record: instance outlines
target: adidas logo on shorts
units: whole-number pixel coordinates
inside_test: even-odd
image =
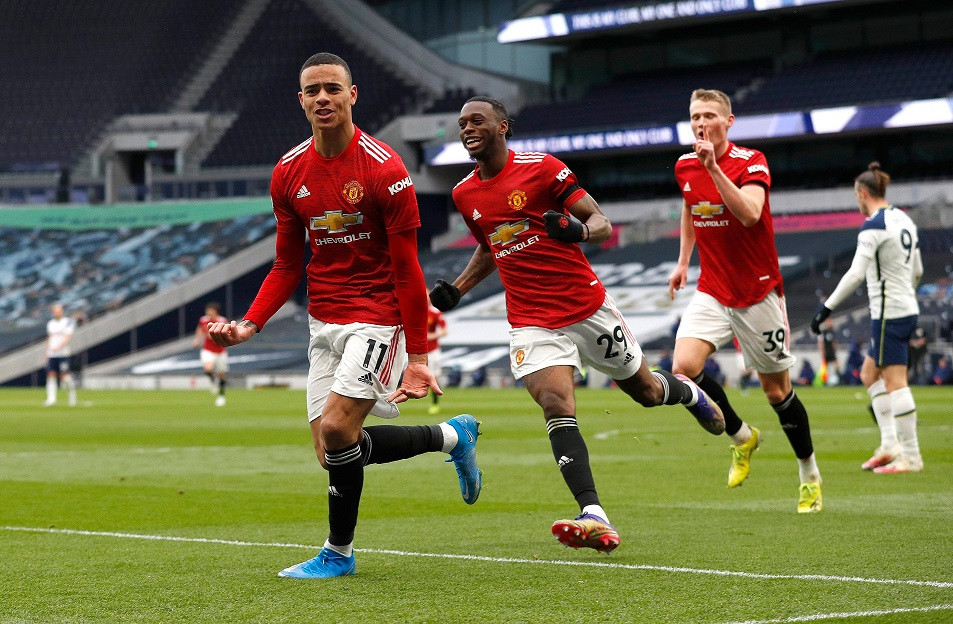
[[[627,364],[631,362],[634,358],[634,357],[631,353],[627,353],[624,358],[623,364]]]
[[[364,383],[368,385],[373,385],[373,380],[369,372],[358,378],[358,381]]]

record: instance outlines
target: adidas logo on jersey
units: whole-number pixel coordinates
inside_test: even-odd
[[[305,185],[302,185],[298,191],[295,197],[299,199],[305,197],[310,196],[310,192],[308,190]]]
[[[692,190],[689,181],[688,183],[687,181],[682,190],[685,192],[689,192]]]
[[[472,216],[472,220],[476,220],[482,217],[481,213],[478,212],[478,210],[474,209]]]
[[[358,378],[358,381],[368,385],[373,385],[373,381],[371,376],[369,372]]]

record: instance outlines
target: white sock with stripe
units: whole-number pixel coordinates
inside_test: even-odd
[[[917,419],[916,408],[910,387],[905,387],[894,391],[889,394],[890,403],[896,422],[897,431],[900,439],[901,453],[905,458],[922,461],[917,435]]]

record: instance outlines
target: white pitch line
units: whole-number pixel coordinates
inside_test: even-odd
[[[413,552],[388,549],[356,548],[356,552],[412,557],[505,563],[586,567],[696,574],[771,580],[802,580],[897,585],[921,586],[948,589],[953,588],[953,582],[892,579],[806,574],[770,574],[738,571],[638,564],[630,564],[584,561],[571,561],[512,558],[457,554]],[[2,531],[60,534],[193,543],[208,543],[249,547],[274,547],[319,550],[321,546],[295,543],[265,542],[254,542],[208,538],[157,535],[34,527],[0,526]]]
[[[943,604],[923,607],[894,608],[896,609],[820,614],[763,620],[749,620],[742,622],[732,622],[726,624],[784,624],[802,622],[810,622],[828,619],[870,617],[884,615],[907,613],[926,612],[945,610],[953,610],[953,604]]]

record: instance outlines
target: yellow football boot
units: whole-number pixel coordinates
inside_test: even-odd
[[[750,458],[753,452],[759,448],[761,443],[761,435],[759,430],[755,427],[751,427],[751,437],[745,443],[730,446],[732,461],[728,478],[728,487],[731,488],[741,485],[748,476],[750,469]]]
[[[813,482],[811,483],[802,483],[799,488],[799,500],[797,509],[798,513],[816,513],[822,511],[822,503],[821,486],[820,482]]]

